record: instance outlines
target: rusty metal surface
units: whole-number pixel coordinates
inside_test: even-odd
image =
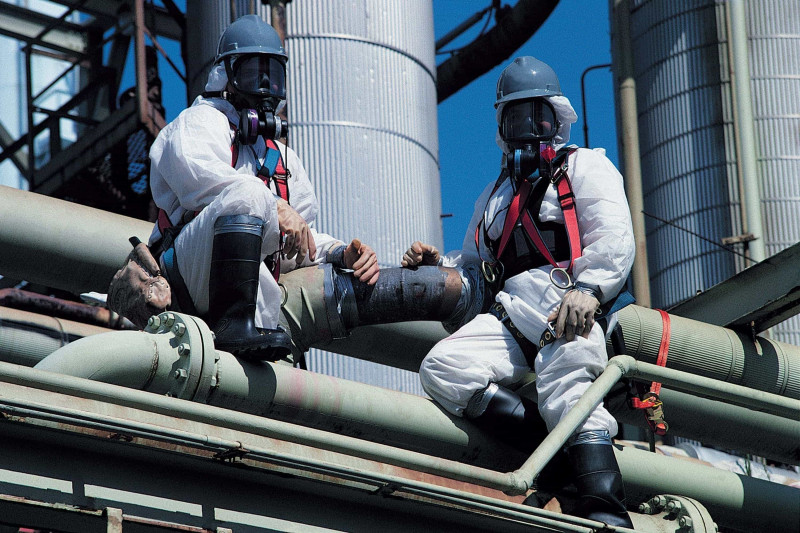
[[[12,308],[39,314],[43,316],[63,318],[75,321],[111,329],[136,329],[134,326],[117,314],[110,311],[104,307],[100,307],[31,292],[19,289],[8,288],[0,290],[0,307]]]
[[[235,531],[257,531],[254,525],[270,523],[305,531],[409,531],[422,519],[437,531],[462,531],[466,528],[477,531],[575,531],[575,527],[547,528],[524,526],[492,513],[480,512],[443,501],[419,501],[400,492],[377,490],[379,486],[325,472],[304,472],[286,465],[277,466],[247,458],[223,461],[175,444],[154,442],[134,437],[130,439],[88,428],[78,430],[68,425],[37,425],[30,418],[16,423],[1,423],[0,490],[6,491],[9,470],[40,476],[40,488],[17,485],[15,491],[26,493],[26,498],[50,504],[65,503],[74,507],[114,508],[123,509],[124,533],[153,530],[206,532],[222,527]],[[376,474],[399,471],[393,467],[355,459]],[[60,522],[59,530],[84,533],[106,530],[94,529],[85,521],[71,529]],[[302,446],[272,441],[275,445],[303,455]],[[104,408],[107,404],[86,400],[76,403],[81,407]],[[306,453],[331,459],[332,453],[311,448]],[[58,490],[54,480],[69,480],[65,488]],[[314,506],[297,506],[308,497],[313,497]],[[200,430],[194,423],[172,419],[172,425],[189,424]],[[48,460],[54,453],[60,458],[57,462]],[[131,414],[131,410],[117,406],[124,413]],[[0,501],[0,512],[6,511]]]

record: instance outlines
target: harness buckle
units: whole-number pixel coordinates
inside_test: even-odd
[[[481,261],[481,271],[485,279],[488,284],[493,285],[498,282],[502,277],[504,271],[504,267],[502,263],[498,261],[497,263],[490,263],[486,261]]]
[[[565,267],[555,267],[550,271],[549,276],[550,280],[557,288],[565,290],[570,289],[574,287],[574,282],[570,274]]]
[[[542,334],[539,341],[540,350],[546,346],[551,343],[556,341],[555,322],[547,322],[545,331]]]

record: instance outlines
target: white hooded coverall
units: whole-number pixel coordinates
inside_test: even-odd
[[[583,253],[573,264],[573,280],[600,287],[602,304],[613,298],[623,287],[633,262],[634,244],[631,221],[621,175],[602,151],[579,148],[568,157],[568,173],[575,196],[577,217]],[[452,414],[461,416],[474,394],[493,382],[508,387],[520,381],[530,370],[521,348],[503,324],[491,314],[480,314],[453,334],[436,344],[421,364],[420,377],[424,390]],[[541,349],[534,360],[539,411],[551,431],[603,370],[607,362],[604,331],[596,322],[588,338],[578,336],[568,344],[563,337]],[[566,291],[555,286],[548,277],[552,266],[547,265],[520,273],[508,279],[495,299],[504,306],[511,320],[526,337],[536,345],[545,329],[548,315],[559,305]],[[480,260],[475,245],[475,227],[483,221],[491,240],[500,239],[507,210],[514,195],[508,178],[493,194],[494,182],[488,185],[475,204],[475,210],[460,251],[449,252],[442,260],[442,265],[456,267]],[[618,432],[616,422],[601,403],[576,433],[593,430],[607,430],[612,437]],[[541,221],[564,222],[555,187],[551,184],[545,194],[539,213]],[[559,105],[555,105],[562,126],[559,132],[565,143],[575,116],[566,98],[557,96]],[[489,262],[495,259],[483,239],[481,230],[480,257]],[[558,266],[567,267],[566,260]]]
[[[266,144],[261,136],[253,146],[240,146],[235,167],[231,165],[235,129],[239,123],[238,112],[230,103],[220,98],[205,98],[199,95],[194,102],[160,132],[150,151],[151,164],[150,183],[154,201],[159,208],[164,210],[173,224],[178,225],[186,215],[200,211],[181,231],[174,243],[178,267],[198,313],[206,314],[209,303],[209,279],[214,233],[214,222],[219,216],[246,215],[258,217],[264,221],[255,323],[257,327],[273,329],[277,327],[282,294],[273,276],[263,263],[263,259],[279,250],[280,232],[277,213],[277,192],[266,186],[256,174],[266,155]],[[276,143],[288,173],[289,203],[311,227],[320,208],[312,186],[300,160],[295,152],[281,143]],[[315,231],[312,226],[311,231],[317,250],[314,262],[306,257],[300,267],[323,262],[329,250],[342,243],[329,235]],[[221,90],[227,81],[223,65],[217,65],[210,73],[206,91]],[[294,258],[281,261],[281,273],[297,268]],[[149,240],[151,245],[162,236],[157,224]]]

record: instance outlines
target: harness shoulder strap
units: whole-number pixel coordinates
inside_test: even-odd
[[[568,156],[577,150],[574,148],[566,148],[559,151],[555,160],[557,167],[552,178],[557,190],[559,203],[561,207],[567,232],[570,249],[570,262],[567,270],[571,272],[574,261],[582,255],[582,249],[575,205],[575,196],[568,175]]]

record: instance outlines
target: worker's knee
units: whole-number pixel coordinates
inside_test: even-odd
[[[213,203],[218,203],[216,211],[217,216],[240,215],[247,215],[259,218],[263,220],[269,220],[274,200],[274,196],[268,187],[258,181],[250,179],[237,180],[226,186]]]

